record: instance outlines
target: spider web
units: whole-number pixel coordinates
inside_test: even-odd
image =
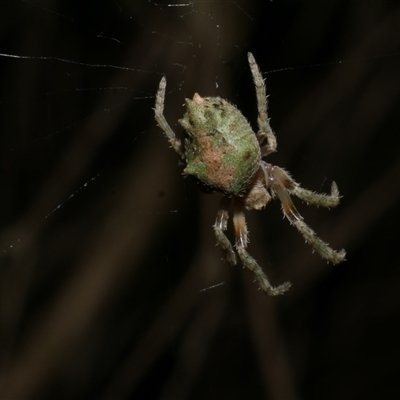
[[[330,371],[320,372],[320,364],[340,368],[333,350],[324,362],[319,355],[322,349],[338,349],[327,333],[312,347],[306,338],[332,324],[332,318],[318,322],[328,310],[310,307],[311,300],[325,300],[326,292],[340,304],[328,312],[347,312],[333,287],[338,288],[348,302],[357,283],[361,298],[353,303],[353,311],[368,301],[374,268],[385,249],[387,274],[392,274],[394,244],[382,239],[392,223],[400,191],[392,188],[400,170],[398,162],[399,46],[398,24],[400,11],[395,1],[359,2],[223,1],[158,2],[144,1],[105,1],[95,5],[86,2],[28,1],[0,2],[1,33],[0,40],[1,207],[0,268],[2,368],[0,391],[3,397],[52,397],[62,389],[66,398],[192,398],[212,398],[223,392],[225,398],[328,398],[336,398],[344,386],[346,372],[361,368],[364,341],[355,351],[359,360],[336,374],[336,383],[326,384]],[[153,106],[160,77],[167,76],[166,118],[179,135],[184,98],[199,95],[225,97],[238,106],[256,130],[257,110],[254,89],[246,60],[251,50],[266,79],[271,125],[277,136],[279,151],[267,160],[288,170],[304,187],[326,193],[334,179],[344,195],[342,206],[329,212],[299,205],[300,212],[315,230],[336,248],[350,247],[358,261],[349,258],[348,265],[364,265],[365,282],[356,283],[354,273],[325,267],[281,217],[279,204],[270,204],[263,213],[249,213],[250,250],[274,282],[296,281],[291,294],[275,302],[262,298],[248,271],[224,266],[211,230],[220,197],[201,194],[194,183],[182,177],[182,168],[154,121]],[[376,288],[384,304],[399,304],[387,295],[387,285]],[[365,247],[380,247],[380,254],[365,256]],[[355,375],[347,387],[362,393]],[[385,373],[373,372],[381,388]],[[357,342],[360,329],[351,336]]]

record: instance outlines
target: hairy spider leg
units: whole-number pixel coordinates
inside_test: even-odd
[[[182,146],[182,142],[177,138],[174,132],[166,120],[164,114],[163,115],[164,110],[164,106],[166,87],[166,79],[167,78],[163,77],[160,82],[156,97],[155,112],[155,118],[159,126],[162,130],[174,150],[183,158],[184,154]]]
[[[282,205],[282,209],[284,214],[292,225],[294,225],[307,242],[324,258],[333,264],[337,264],[345,260],[346,254],[344,248],[338,252],[334,250],[325,242],[319,238],[316,234],[304,221],[302,217],[295,207],[290,196],[289,191],[304,201],[326,207],[333,206],[338,202],[339,196],[336,184],[332,184],[332,191],[331,195],[316,194],[310,191],[303,189],[281,168],[265,163],[263,163],[267,171],[268,181],[268,187],[279,199]]]
[[[229,217],[229,210],[231,202],[231,198],[223,196],[220,202],[220,206],[214,226],[215,234],[218,243],[224,251],[226,259],[230,265],[237,265],[237,258],[232,245],[225,233],[227,229]]]
[[[266,94],[265,82],[257,64],[252,54],[253,53],[248,53],[248,60],[256,90],[256,94],[258,110],[258,117],[257,121],[259,130],[256,135],[260,145],[262,158],[272,153],[277,151],[277,141],[275,135],[270,127],[268,115],[268,97]],[[264,144],[265,140],[268,143]]]
[[[340,198],[339,191],[337,186],[335,182],[332,182],[331,187],[331,194],[322,194],[311,191],[303,188],[299,185],[295,184],[294,188],[290,190],[290,193],[294,195],[300,199],[308,204],[312,204],[328,208],[335,207],[339,204]]]
[[[236,198],[234,202],[234,215],[233,220],[235,232],[236,242],[235,246],[238,254],[244,266],[251,270],[254,273],[255,277],[263,291],[270,296],[275,296],[280,295],[287,291],[290,287],[291,283],[287,282],[277,287],[273,287],[270,283],[266,275],[255,259],[247,252],[246,248],[249,240],[244,211],[244,207],[242,202],[240,199]]]

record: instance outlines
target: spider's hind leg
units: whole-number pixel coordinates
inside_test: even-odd
[[[248,53],[248,59],[250,68],[252,73],[256,91],[258,111],[258,118],[257,120],[259,129],[256,135],[260,145],[262,157],[267,155],[276,151],[277,147],[277,143],[275,135],[270,127],[268,115],[268,99],[266,93],[265,83],[260,70],[256,62],[252,53]]]
[[[176,136],[174,132],[166,120],[164,114],[164,107],[166,87],[166,79],[167,78],[163,77],[160,82],[158,91],[156,95],[155,112],[155,118],[159,126],[163,131],[164,134],[173,148],[183,159],[184,155],[182,143]]]
[[[280,295],[287,291],[290,288],[291,284],[287,282],[277,287],[273,287],[262,269],[257,262],[246,250],[248,242],[248,232],[245,219],[244,211],[244,207],[240,199],[236,199],[234,206],[234,216],[233,220],[234,224],[236,241],[236,249],[241,260],[244,266],[250,269],[254,273],[255,277],[263,291],[270,296]]]

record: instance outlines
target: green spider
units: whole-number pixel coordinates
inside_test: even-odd
[[[233,247],[226,235],[230,207],[233,202],[233,221],[235,232],[235,249],[242,263],[253,272],[262,290],[270,296],[283,294],[292,285],[288,282],[274,288],[257,262],[246,250],[249,240],[244,210],[262,210],[272,198],[279,198],[283,212],[291,224],[295,226],[308,243],[324,258],[333,264],[337,264],[345,260],[345,250],[335,251],[317,236],[315,232],[306,224],[292,202],[290,195],[294,195],[306,203],[330,208],[337,206],[340,198],[337,186],[333,181],[330,195],[317,193],[303,188],[291,178],[290,174],[281,168],[265,162],[263,158],[277,150],[276,138],[270,126],[267,110],[268,105],[265,84],[258,66],[252,54],[248,52],[248,59],[256,90],[258,109],[258,132],[254,133],[248,121],[236,107],[227,101],[218,97],[202,97],[195,92],[192,100],[186,99],[186,113],[179,123],[186,132],[183,143],[174,133],[163,114],[166,88],[166,77],[161,79],[156,97],[155,112],[155,119],[167,138],[173,149],[178,153],[185,165],[184,174],[193,176],[212,191],[222,192],[223,196],[214,226],[217,241],[224,251],[226,260],[232,265],[237,265],[237,257]]]

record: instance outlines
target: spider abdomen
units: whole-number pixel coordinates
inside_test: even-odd
[[[188,134],[185,140],[185,149],[186,167],[183,171],[188,175],[192,175],[208,186],[214,189],[230,195],[241,195],[249,185],[253,176],[258,169],[260,164],[261,155],[259,143],[247,120],[240,111],[227,101],[217,97],[202,97],[196,93],[192,100],[186,99],[187,112],[179,122]]]

